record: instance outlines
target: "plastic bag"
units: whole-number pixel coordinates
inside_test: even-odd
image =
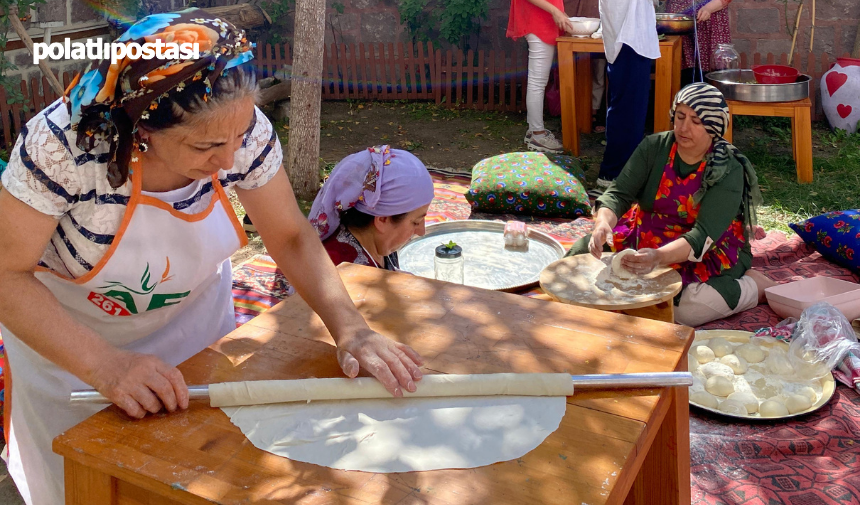
[[[799,377],[803,379],[811,379],[824,376],[836,366],[848,352],[860,353],[860,345],[850,323],[840,311],[827,302],[820,302],[804,310],[797,324],[795,334],[789,346],[788,359]]]

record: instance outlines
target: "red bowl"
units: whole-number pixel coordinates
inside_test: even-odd
[[[760,84],[783,84],[796,82],[800,72],[795,68],[783,65],[758,65],[752,67],[756,80]]]

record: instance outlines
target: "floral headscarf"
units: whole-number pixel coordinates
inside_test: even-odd
[[[705,129],[712,137],[713,147],[709,153],[701,188],[692,196],[695,202],[701,201],[707,189],[721,180],[728,172],[730,160],[735,160],[743,167],[745,184],[743,192],[744,216],[744,224],[748,228],[750,237],[754,237],[753,227],[756,223],[756,208],[762,204],[762,197],[754,167],[747,157],[734,146],[723,138],[730,119],[728,106],[721,92],[714,86],[704,83],[695,83],[685,87],[676,94],[670,112],[670,116],[674,122],[675,110],[678,104],[685,104],[695,111]]]
[[[408,213],[432,202],[434,195],[433,182],[424,164],[416,157],[407,151],[390,149],[387,144],[370,148],[346,157],[337,164],[315,199],[308,218],[323,241],[334,233],[340,225],[340,213],[353,207],[368,215],[384,217]]]
[[[125,184],[138,121],[147,118],[148,112],[157,108],[161,100],[174,92],[181,92],[187,82],[202,80],[205,85],[204,101],[212,93],[212,85],[226,70],[251,60],[253,44],[247,41],[245,32],[203,10],[191,8],[180,12],[149,15],[130,27],[116,42],[121,42],[142,44],[155,41],[199,44],[200,59],[134,59],[127,57],[115,64],[108,58],[102,60],[96,67],[82,75],[78,74],[66,91],[66,98],[70,111],[72,128],[77,132],[77,147],[89,153],[99,142],[109,142],[108,178],[113,188]]]

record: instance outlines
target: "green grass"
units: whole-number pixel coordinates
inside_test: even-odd
[[[774,145],[790,145],[790,126],[787,121],[759,120],[744,118],[736,118],[736,139],[750,128],[757,130],[757,139],[743,151],[755,166],[763,193],[764,205],[758,212],[759,222],[766,229],[776,229],[791,233],[788,223],[797,222],[828,211],[860,208],[860,194],[857,190],[860,185],[860,134],[848,135],[841,131],[833,133],[820,126],[813,131],[813,170],[814,178],[812,184],[797,184],[795,164],[790,154],[775,152]]]

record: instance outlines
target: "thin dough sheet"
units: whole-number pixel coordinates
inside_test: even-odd
[[[336,469],[386,473],[477,467],[518,458],[539,446],[559,425],[566,408],[566,397],[510,396],[452,397],[344,400],[229,407],[221,408],[257,448],[294,460]]]

